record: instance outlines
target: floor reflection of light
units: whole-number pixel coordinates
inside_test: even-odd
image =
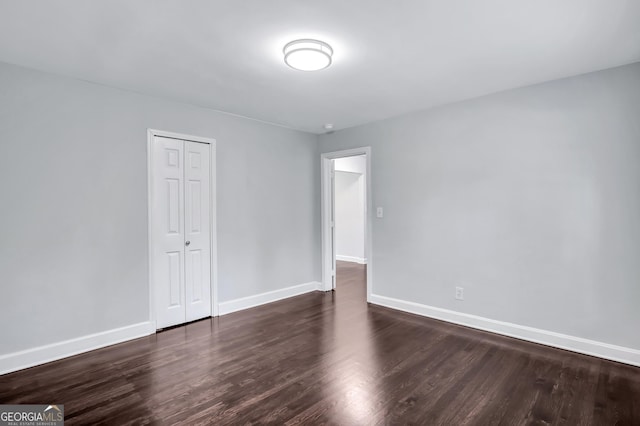
[[[331,411],[336,423],[350,425],[369,425],[381,404],[380,398],[383,397],[378,386],[379,374],[377,347],[373,340],[372,325],[368,312],[355,312],[358,308],[351,305],[342,305],[333,300],[334,308],[331,315],[325,316],[323,331],[323,345],[330,349],[324,358],[325,367],[329,374],[328,386],[324,390],[329,398],[333,400]]]
[[[352,380],[345,383],[343,395],[344,393],[347,405],[347,414],[355,424],[366,424],[368,419],[370,419],[374,409],[372,405],[372,398],[373,396],[370,388],[371,378],[367,376],[367,378],[357,375]]]

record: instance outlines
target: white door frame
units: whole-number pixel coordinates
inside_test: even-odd
[[[162,137],[210,144],[210,222],[211,242],[210,253],[211,257],[210,261],[211,269],[211,308],[212,316],[219,316],[217,284],[217,231],[216,222],[217,218],[216,201],[216,139],[183,134],[153,129],[148,129],[147,150],[147,162],[148,180],[147,184],[148,196],[148,252],[149,292],[149,318],[156,331],[156,310],[154,280],[154,273],[152,265],[152,252],[154,245],[152,227],[152,211],[153,201],[152,197],[153,167],[153,143],[155,137]]]
[[[330,222],[332,205],[331,194],[331,161],[338,158],[365,155],[366,161],[366,181],[365,185],[366,191],[365,218],[365,256],[367,260],[366,267],[366,294],[367,302],[370,302],[373,284],[373,263],[372,240],[372,215],[373,211],[372,204],[371,169],[371,147],[364,147],[325,153],[321,153],[321,214],[322,258],[322,286],[324,291],[332,291],[332,260],[333,252],[330,244],[331,238],[331,226]]]

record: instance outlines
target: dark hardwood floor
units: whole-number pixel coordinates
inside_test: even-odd
[[[340,262],[336,293],[312,293],[214,319],[205,320],[143,338],[0,377],[0,401],[4,403],[64,403],[67,424],[314,424],[369,425],[373,424],[480,425],[560,424],[573,425],[640,425],[640,368],[628,366],[365,304],[364,266]]]

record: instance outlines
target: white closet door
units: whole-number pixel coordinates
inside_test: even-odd
[[[155,137],[153,148],[154,168],[153,172],[152,193],[153,206],[151,227],[153,235],[152,266],[156,306],[157,327],[161,328],[186,322],[185,295],[185,269],[184,200],[184,141],[160,137]]]
[[[186,274],[186,320],[190,321],[211,316],[211,294],[210,277],[211,273],[210,256],[211,245],[210,234],[210,144],[185,141],[185,252]]]

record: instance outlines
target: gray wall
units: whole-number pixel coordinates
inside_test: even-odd
[[[362,146],[372,146],[373,205],[384,207],[385,216],[373,222],[374,294],[400,299],[633,348],[640,348],[640,63],[505,92],[324,135],[320,139],[321,153]],[[465,287],[465,301],[454,300],[454,286]]]
[[[179,104],[0,63],[0,355],[141,322],[148,320],[147,189],[147,127],[217,139],[218,266],[219,294],[221,302],[320,279],[319,159],[316,136],[183,104]]]

